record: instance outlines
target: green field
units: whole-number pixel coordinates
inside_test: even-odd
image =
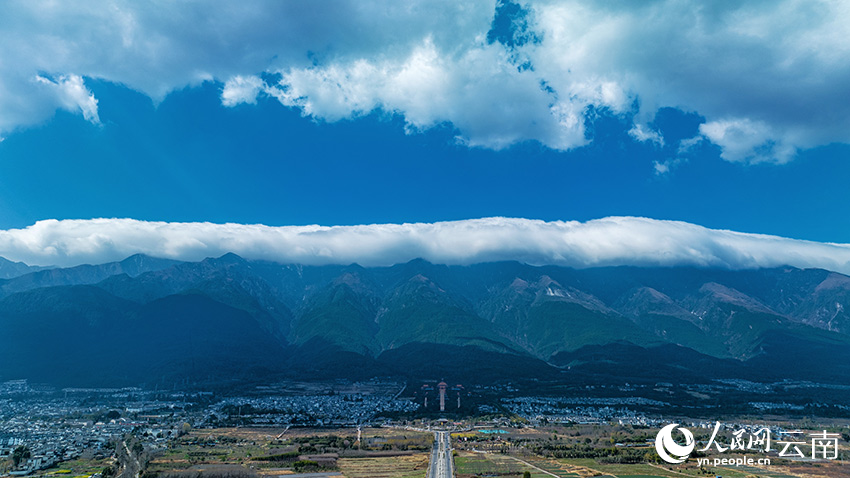
[[[96,473],[100,472],[106,467],[112,465],[111,459],[78,459],[64,462],[51,468],[37,472],[31,476],[35,477],[56,478],[86,478]]]

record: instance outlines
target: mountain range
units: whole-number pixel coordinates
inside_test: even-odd
[[[750,380],[814,380],[845,384],[850,377],[850,277],[832,271],[788,267],[750,270],[615,267],[580,269],[506,262],[447,267],[418,260],[389,267],[309,266],[249,260],[230,254],[197,262],[181,262],[137,255],[120,262],[64,268],[34,269],[20,263],[0,262],[0,376],[0,380],[23,378],[62,385],[168,385],[176,383],[231,383],[282,378],[367,378],[373,376],[425,378],[447,375],[481,383],[503,379],[564,380],[593,377],[636,381],[702,381],[714,378],[742,378]]]

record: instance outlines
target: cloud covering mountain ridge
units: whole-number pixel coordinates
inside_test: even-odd
[[[34,265],[67,266],[115,261],[137,253],[158,257],[192,261],[233,252],[246,258],[310,265],[358,263],[365,266],[391,265],[419,258],[441,264],[466,264],[510,260],[536,265],[583,267],[629,265],[646,266],[688,266],[742,269],[788,265],[803,268],[821,268],[850,274],[850,245],[799,240],[776,236],[711,229],[689,223],[636,217],[611,217],[587,221],[547,221],[517,218],[491,217],[450,222],[329,226],[278,226],[235,224],[153,222],[130,219],[44,220],[25,228],[0,231],[0,256]]]

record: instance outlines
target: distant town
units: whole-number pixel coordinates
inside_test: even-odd
[[[670,405],[657,400],[640,397],[552,397],[525,395],[508,385],[466,386],[436,380],[413,384],[376,380],[362,382],[292,383],[264,386],[236,395],[208,391],[146,390],[139,388],[54,388],[18,379],[0,384],[0,476],[55,476],[73,472],[74,476],[100,478],[174,477],[167,467],[200,466],[210,458],[249,470],[275,463],[287,473],[302,471],[327,473],[319,476],[359,476],[356,471],[341,475],[339,470],[369,453],[391,456],[427,456],[429,434],[435,433],[434,451],[427,465],[415,465],[422,473],[443,465],[450,474],[473,466],[464,457],[480,453],[508,454],[524,461],[533,470],[530,457],[613,456],[637,461],[635,450],[641,450],[640,461],[652,460],[652,432],[675,420],[704,438],[719,422],[715,420],[663,416],[642,411]],[[751,419],[723,420],[721,431],[758,428]],[[771,431],[775,440],[792,431],[789,427],[772,418]],[[843,440],[850,439],[850,419],[830,421],[830,427],[844,430]],[[771,403],[756,403],[754,408],[771,409]],[[227,445],[227,451],[209,451]],[[498,397],[494,400],[482,400],[481,396]],[[333,436],[333,446],[324,443]]]

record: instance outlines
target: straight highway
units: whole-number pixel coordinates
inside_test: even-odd
[[[429,469],[428,478],[454,478],[453,470],[452,451],[450,439],[450,433],[445,431],[436,431],[434,446],[432,451]]]

